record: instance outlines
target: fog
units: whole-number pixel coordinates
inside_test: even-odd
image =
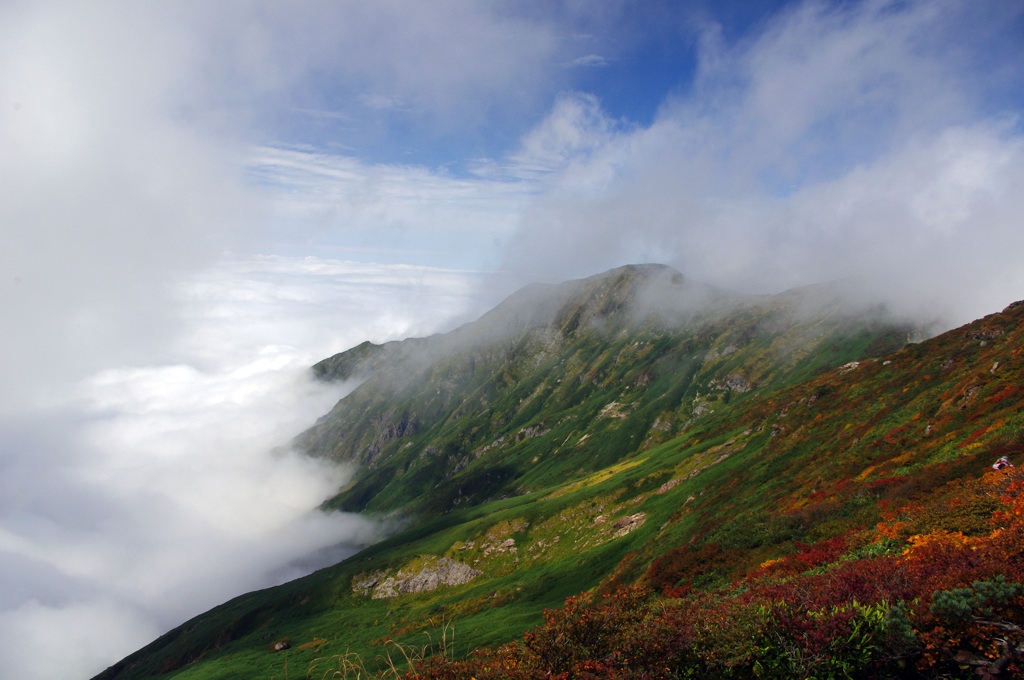
[[[312,384],[305,369],[321,358],[369,339],[378,342],[444,330],[477,316],[519,284],[584,277],[626,263],[657,262],[677,267],[689,280],[756,294],[842,278],[868,303],[883,301],[896,313],[952,327],[1024,297],[1024,133],[1021,125],[1024,6],[993,0],[794,2],[761,8],[745,2],[629,3],[325,2],[148,3],[11,0],[0,5],[0,659],[6,674],[23,678],[88,677],[187,617],[240,592],[291,577],[315,566],[307,556],[380,537],[375,520],[315,512],[351,471],[296,456],[286,444],[353,386]]]
[[[5,675],[24,678],[89,677],[185,619],[242,592],[297,576],[382,535],[375,520],[316,511],[351,472],[280,449],[352,387],[313,384],[306,370],[313,362],[365,340],[382,341],[433,332],[467,311],[473,275],[429,267],[346,263],[317,257],[308,240],[322,233],[317,224],[288,216],[288,189],[268,191],[248,162],[264,142],[277,140],[283,116],[316,121],[323,102],[313,73],[346,79],[366,96],[347,100],[360,112],[392,104],[423,106],[438,126],[452,125],[451,110],[483,112],[511,78],[547,53],[544,27],[507,25],[465,3],[452,3],[454,14],[414,12],[381,4],[361,9],[320,2],[289,9],[262,3],[144,5],[128,2],[15,2],[0,4],[0,377],[0,655]],[[506,47],[492,62],[438,53],[434,65],[402,58],[409,33],[433,22],[438,28],[423,35],[428,44],[450,45],[452,35]],[[336,39],[371,56],[358,67],[334,54]]]
[[[163,351],[174,360],[99,370],[75,381],[48,383],[45,399],[4,420],[0,449],[0,567],[4,585],[0,593],[0,655],[12,676],[32,678],[90,676],[183,620],[238,594],[288,580],[336,561],[382,536],[387,527],[370,518],[314,510],[344,483],[350,470],[289,451],[286,444],[354,386],[313,383],[308,368],[316,360],[368,338],[377,342],[430,333],[468,309],[476,276],[449,271],[273,257],[230,261],[183,281],[167,295],[177,313],[168,323],[179,331]]]
[[[543,158],[553,178],[522,214],[518,228],[507,240],[504,267],[539,277],[582,275],[625,261],[666,262],[698,280],[750,292],[776,292],[807,283],[856,277],[861,292],[888,303],[898,313],[929,319],[941,317],[947,327],[995,311],[1024,296],[1024,228],[1024,144],[1018,102],[1005,96],[1021,76],[1021,42],[1009,33],[1020,26],[1020,5],[943,2],[893,4],[879,1],[833,5],[815,2],[792,4],[746,40],[728,43],[713,24],[702,30],[697,77],[689,89],[667,99],[651,126],[626,126],[608,116],[592,96],[576,95],[563,99],[522,146],[522,156]]]

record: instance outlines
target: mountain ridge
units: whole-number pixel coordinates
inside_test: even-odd
[[[740,593],[778,592],[787,583],[814,593],[819,578],[846,578],[852,568],[898,573],[913,561],[919,535],[953,554],[959,541],[973,541],[980,553],[1017,535],[1018,525],[1005,518],[984,474],[995,457],[1023,452],[1024,306],[1017,304],[921,343],[905,344],[908,327],[882,325],[876,315],[841,319],[829,293],[806,305],[809,290],[743,301],[734,312],[703,319],[688,336],[667,338],[656,328],[616,342],[617,333],[595,334],[579,323],[569,332],[569,354],[537,361],[521,393],[509,381],[511,419],[478,441],[506,441],[475,458],[470,447],[426,469],[435,476],[423,492],[438,511],[413,513],[404,531],[343,562],[283,586],[241,596],[170,632],[98,677],[141,678],[167,672],[178,678],[280,677],[285,658],[273,648],[291,646],[291,664],[319,675],[356,650],[365,673],[387,671],[384,650],[422,648],[424,632],[438,640],[453,621],[466,647],[443,649],[449,660],[463,659],[469,650],[512,644],[500,657],[479,656],[438,668],[439,677],[520,677],[485,664],[495,657],[535,674],[577,673],[587,658],[551,643],[542,659],[531,644],[510,643],[527,631],[528,640],[575,639],[560,623],[579,609],[559,609],[566,598],[586,592],[587,612],[638,650],[645,644],[613,626],[599,599],[626,584],[654,589],[655,605],[667,613],[681,601],[710,617],[700,598],[711,593],[742,622],[777,607],[769,597],[747,611]],[[926,642],[980,663],[998,662],[964,640],[935,641],[929,610],[906,593],[906,605],[860,598],[886,621],[902,615],[916,638],[889,639],[888,628],[871,628],[876,651],[899,643],[909,664],[931,662]],[[427,448],[450,434],[443,424],[380,441],[377,471],[390,465],[396,479],[413,475]],[[773,659],[789,659],[781,678],[804,674],[785,653],[811,644],[785,621],[833,621],[830,606],[850,607],[848,600],[809,605],[790,592],[795,614],[763,621],[765,629],[788,640]],[[463,472],[488,464],[493,453],[520,475],[466,502],[445,504]],[[724,640],[684,663],[722,677],[748,677],[769,658],[729,650]],[[938,590],[991,582],[994,568],[950,569],[946,581],[927,581]],[[426,382],[435,391],[447,377],[452,402],[477,395],[485,380],[462,389],[442,361]],[[629,439],[630,427],[646,437],[666,410],[658,400],[664,393],[687,402],[660,437]],[[452,430],[472,425],[479,401],[468,400],[441,411]],[[559,401],[556,376],[581,376],[589,387],[577,402]],[[341,410],[381,404],[372,374]],[[363,490],[387,497],[388,483],[373,485],[375,471],[366,464]],[[524,370],[538,354],[522,352],[501,371]],[[404,404],[414,411],[432,403],[413,388]],[[1020,550],[1003,571],[1006,579],[1024,579],[1011,565],[1024,563]],[[886,661],[870,650],[862,658],[864,673]],[[631,600],[632,622],[651,614],[641,600]],[[1024,608],[1016,595],[1004,613],[1012,623]],[[530,395],[545,396],[534,415],[526,412]],[[540,475],[542,456],[564,463]],[[852,653],[840,645],[827,656],[842,660]],[[672,375],[693,375],[673,390]],[[726,382],[742,370],[746,384]],[[722,621],[723,636],[738,629]],[[857,618],[835,622],[838,631]],[[550,320],[572,321],[573,312]]]
[[[780,380],[807,368],[805,353],[824,352],[830,337],[869,333],[883,321],[844,310],[837,291],[824,285],[774,296],[740,296],[688,281],[679,272],[660,265],[632,265],[564,284],[523,288],[479,319],[447,334],[369,348],[365,344],[321,362],[316,370],[325,380],[349,375],[353,364],[369,369],[362,384],[297,440],[298,447],[312,455],[360,465],[363,473],[329,505],[349,511],[391,511],[410,508],[408,501],[430,479],[443,481],[443,489],[418,504],[432,512],[527,489],[575,473],[575,467],[607,464],[680,430],[722,402],[752,390],[758,382]],[[596,460],[565,445],[590,424],[605,420],[604,436],[613,438],[615,451],[603,450]],[[533,459],[555,449],[571,460],[550,475],[518,473]],[[893,331],[890,325],[866,351],[877,353],[901,345],[908,327]],[[518,458],[515,474],[500,464],[476,464],[480,457]],[[628,420],[632,432],[611,426]],[[553,468],[547,460],[534,463]]]

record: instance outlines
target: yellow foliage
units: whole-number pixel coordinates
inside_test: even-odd
[[[910,546],[904,552],[904,554],[909,554],[927,545],[942,544],[958,548],[973,547],[978,544],[980,539],[966,536],[961,532],[949,532],[942,530],[938,530],[925,534],[912,535],[908,540]]]

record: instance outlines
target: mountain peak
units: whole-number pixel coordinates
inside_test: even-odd
[[[477,320],[446,334],[377,346],[366,343],[318,364],[317,372],[325,378],[345,379],[360,374],[369,378],[296,442],[308,453],[360,465],[360,473],[330,504],[345,510],[443,512],[548,485],[598,465],[611,465],[655,442],[686,430],[692,423],[765,384],[778,383],[862,356],[864,352],[897,348],[907,335],[832,303],[807,312],[807,294],[743,297],[691,281],[669,266],[628,265],[589,277],[557,284],[535,284],[523,288]],[[580,437],[601,434],[600,444]]]
[[[623,326],[650,323],[666,326],[680,326],[695,312],[737,297],[722,290],[688,280],[681,272],[662,264],[630,264],[588,277],[556,284],[535,283],[525,286],[482,317],[476,324],[480,327],[495,329],[497,333],[516,334],[542,326],[557,330],[565,337],[590,329],[608,329],[621,330]]]

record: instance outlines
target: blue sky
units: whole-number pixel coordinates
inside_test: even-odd
[[[533,42],[523,37],[524,46],[537,52],[529,55],[513,54],[506,80],[497,80],[500,87],[488,92],[489,84],[476,81],[477,74],[466,71],[466,86],[483,90],[481,97],[453,120],[444,103],[417,96],[400,82],[367,83],[359,78],[333,79],[315,77],[298,108],[306,108],[307,115],[286,109],[298,103],[291,100],[272,123],[268,141],[347,149],[356,156],[382,162],[464,167],[465,161],[481,156],[500,157],[514,150],[520,138],[543,119],[559,92],[574,91],[591,93],[600,99],[607,115],[626,124],[649,125],[668,96],[688,92],[697,67],[697,51],[701,33],[713,27],[729,40],[736,40],[763,25],[784,2],[734,2],[693,2],[605,3],[586,7],[571,3],[490,3],[476,6],[492,8],[475,18],[486,23],[505,22],[509,32],[500,31],[500,38],[516,44],[522,34],[534,34]],[[459,46],[491,48],[463,38],[476,29],[473,20],[449,25],[436,39]],[[474,55],[455,50],[454,59],[474,60]],[[461,106],[458,82],[452,104]]]
[[[327,30],[316,43],[330,56],[359,62],[350,67],[314,69],[266,96],[266,118],[253,118],[252,139],[271,154],[291,153],[287,166],[256,154],[249,167],[286,217],[274,220],[277,250],[475,269],[501,269],[528,278],[566,279],[642,258],[664,262],[710,282],[761,292],[871,271],[882,296],[920,281],[895,304],[919,310],[940,296],[950,317],[962,321],[1007,291],[1004,282],[942,290],[941,269],[984,252],[976,218],[942,222],[919,207],[934,193],[962,201],[947,214],[981,210],[979,189],[985,172],[1015,183],[1017,158],[977,156],[981,148],[1017,149],[1020,141],[1022,17],[1020,3],[943,2],[635,3],[434,6],[415,16],[397,16],[387,4],[367,20],[366,42]],[[982,202],[995,213],[981,229],[1006,238],[1017,207],[1008,188]],[[881,209],[865,194],[898,177],[904,198]],[[878,257],[879,238],[895,255]],[[345,177],[327,170],[335,163]]]
[[[180,621],[246,589],[296,574],[296,560],[334,543],[380,535],[380,526],[312,512],[344,472],[269,451],[306,427],[344,392],[309,383],[308,364],[366,339],[382,341],[437,332],[479,314],[522,282],[587,276],[627,262],[662,262],[705,282],[760,294],[837,278],[853,280],[862,296],[911,317],[953,326],[1024,299],[1024,7],[1020,0],[689,1],[271,1],[8,0],[0,5],[0,593],[0,665],[21,678],[88,677]]]
[[[281,254],[512,272],[520,279],[572,277],[643,258],[664,262],[710,282],[761,292],[874,269],[889,290],[909,287],[899,272],[931,273],[986,251],[975,226],[985,220],[994,239],[1008,238],[1021,137],[1023,4],[1003,0],[731,2],[490,2],[447,0],[419,3],[264,2],[146,4],[14,1],[4,4],[0,116],[6,224],[18,226],[1,264],[25,285],[0,289],[25,301],[35,271],[58,268],[67,286],[41,281],[35,306],[65,305],[95,292],[121,295],[119,276],[157,285],[217,261],[224,254]],[[980,282],[941,293],[956,321],[981,312],[1008,289]],[[959,196],[970,217],[940,225],[916,207],[934,193]],[[884,214],[863,194],[899,175],[905,200],[888,203]],[[903,306],[923,306],[943,277],[927,275]],[[977,192],[978,177],[987,172],[1008,181],[1000,196]],[[896,257],[878,257],[872,245],[885,234]],[[1012,156],[976,157],[981,148],[1009,150]]]

